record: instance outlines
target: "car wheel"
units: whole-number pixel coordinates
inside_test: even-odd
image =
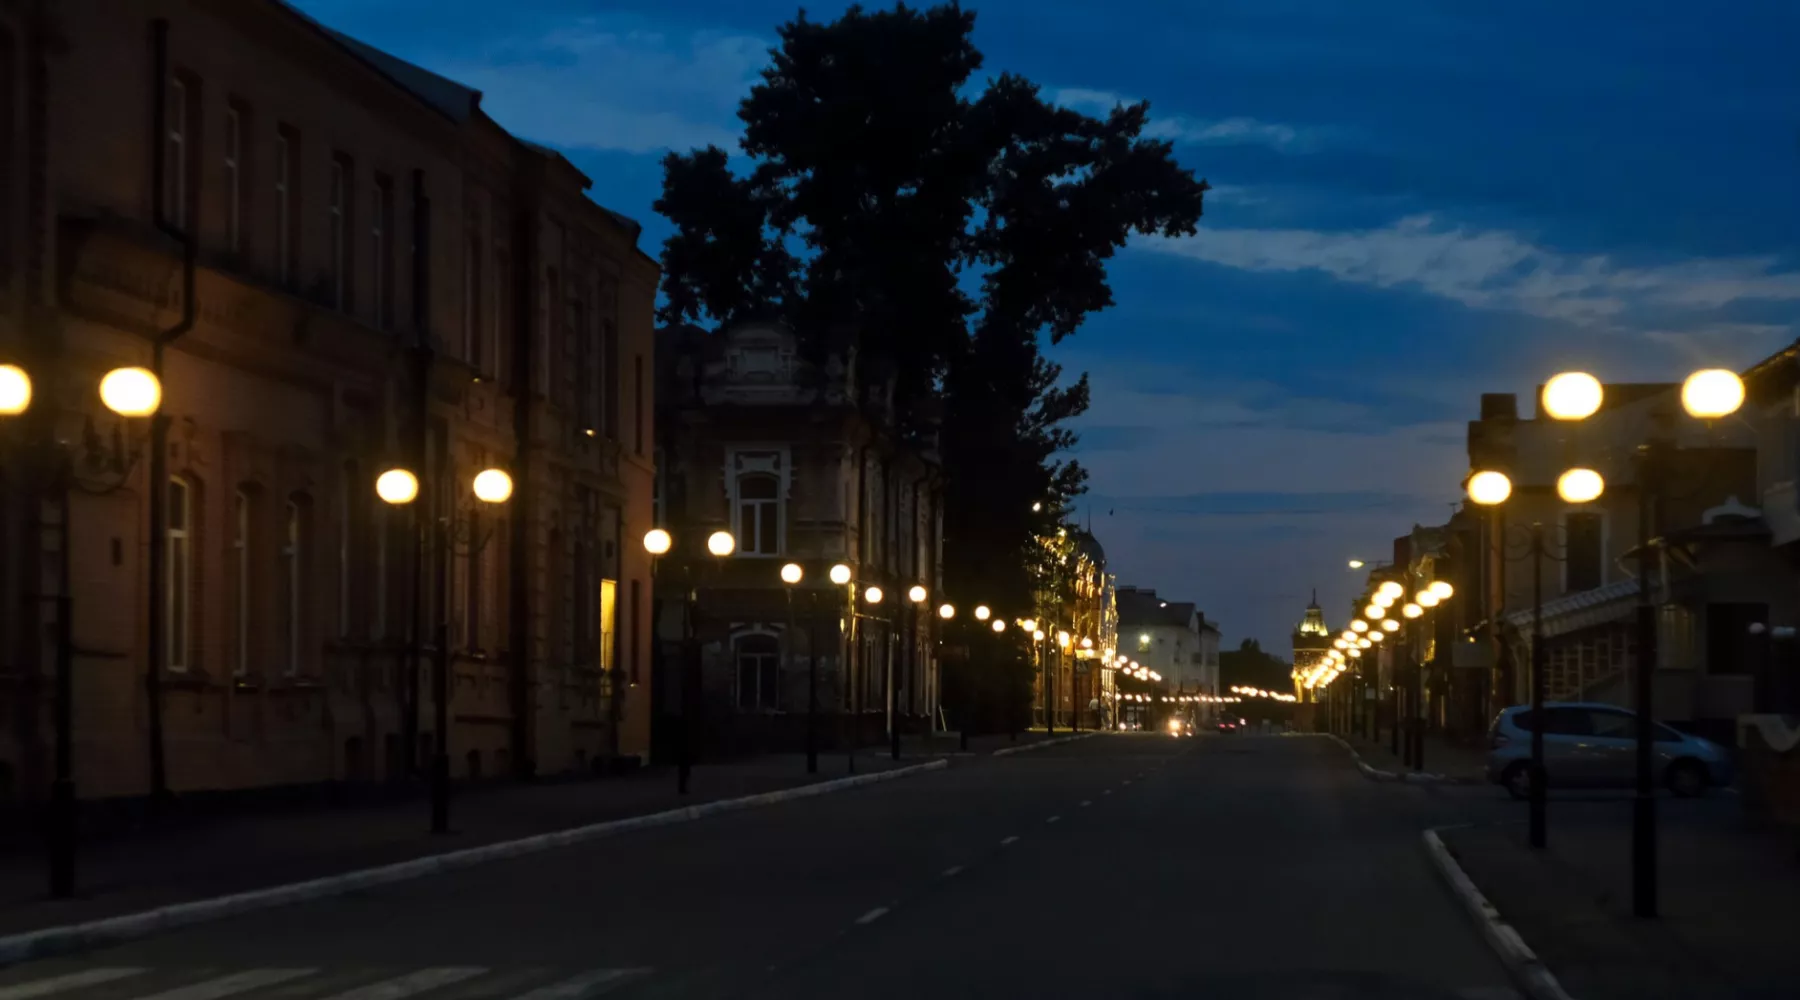
[[[1501,782],[1515,800],[1529,799],[1532,779],[1529,762],[1519,761],[1511,764],[1502,773]]]
[[[1706,769],[1699,762],[1692,760],[1678,760],[1671,765],[1666,774],[1665,782],[1670,791],[1678,797],[1687,798],[1694,797],[1704,794],[1710,783]]]

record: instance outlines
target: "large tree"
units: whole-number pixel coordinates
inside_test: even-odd
[[[1008,73],[971,88],[983,58],[972,42],[975,15],[953,3],[928,9],[850,10],[833,22],[797,18],[781,26],[770,64],[740,106],[742,170],[718,146],[667,155],[660,211],[677,227],[664,246],[664,323],[726,324],[755,319],[786,321],[814,355],[853,337],[863,378],[893,379],[898,416],[891,432],[900,438],[938,430],[946,477],[946,570],[952,590],[1008,609],[1028,607],[1037,537],[1055,528],[1086,474],[1067,454],[1076,437],[1063,423],[1088,406],[1087,377],[1070,378],[1042,353],[1113,302],[1104,265],[1133,233],[1192,234],[1207,185],[1175,162],[1170,143],[1143,137],[1149,105],[1119,106],[1104,118],[1089,117],[1045,99],[1035,84]]]

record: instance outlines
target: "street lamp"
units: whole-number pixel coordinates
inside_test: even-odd
[[[946,603],[939,606],[938,611],[939,618],[947,621],[953,619],[955,615],[955,609],[953,605]]]
[[[1604,491],[1604,479],[1598,472],[1587,468],[1572,468],[1562,473],[1557,480],[1557,492],[1560,498],[1569,504],[1584,504],[1596,500]]]
[[[974,617],[979,621],[988,621],[992,613],[990,608],[985,605],[977,605],[974,610]],[[1002,623],[1001,629],[996,629],[996,631],[1001,631],[1004,627]]]
[[[435,518],[433,539],[435,551],[437,625],[433,653],[434,751],[431,778],[432,833],[449,833],[449,730],[450,726],[449,641],[449,563],[461,543],[464,556],[474,559],[492,536],[492,526],[484,533],[479,531],[472,512],[453,503],[452,508]],[[417,475],[401,467],[386,470],[376,481],[377,496],[392,507],[414,503],[419,492]],[[504,470],[489,468],[476,475],[471,484],[471,495],[484,506],[498,506],[510,499],[514,487],[511,477]],[[420,636],[413,634],[411,660],[416,663]],[[417,549],[422,559],[424,548],[422,543]]]
[[[108,495],[124,487],[141,453],[135,443],[127,449],[123,427],[114,427],[109,448],[88,421],[78,463],[73,446],[54,439],[46,422],[41,476],[33,476],[34,504],[53,503],[57,508],[58,592],[37,598],[52,602],[55,608],[53,714],[54,750],[48,821],[48,866],[51,897],[64,898],[74,894],[77,845],[77,800],[73,774],[74,657],[70,494],[73,488],[94,496]],[[141,368],[109,371],[100,381],[102,402],[116,415],[127,420],[149,415],[161,398],[161,385],[154,375]],[[0,417],[18,417],[30,410],[34,395],[33,379],[22,366],[0,363]],[[147,658],[146,682],[151,698],[153,791],[160,778],[160,680],[153,673],[158,659],[153,651]],[[160,642],[163,609],[159,581],[152,581],[153,639]],[[153,552],[162,553],[161,544],[152,544]]]
[[[817,638],[816,627],[809,627],[808,643],[806,740],[807,774],[817,773],[816,715],[817,710],[816,687]],[[779,574],[784,586],[788,619],[788,641],[784,642],[788,663],[791,669],[791,643],[798,635],[795,625],[793,598],[795,588],[804,578],[804,568],[796,563],[787,563],[781,567]],[[811,625],[816,625],[817,613],[817,601],[815,596],[812,602]]]

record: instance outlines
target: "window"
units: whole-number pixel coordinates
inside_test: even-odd
[[[244,248],[243,211],[243,127],[245,115],[238,105],[233,104],[226,109],[223,134],[223,151],[226,249],[233,254],[241,253]]]
[[[16,158],[15,152],[24,145],[16,139],[16,116],[14,107],[18,66],[17,49],[12,35],[0,26],[0,151],[0,192],[0,289],[4,289],[10,281],[15,259],[14,237]]]
[[[165,145],[165,202],[166,221],[185,229],[191,226],[192,163],[190,158],[195,146],[192,128],[198,96],[198,87],[186,77],[178,75],[169,80]]]
[[[281,549],[281,575],[283,594],[283,611],[284,673],[290,677],[300,673],[302,658],[303,610],[304,597],[303,576],[303,546],[305,542],[303,504],[297,496],[286,504],[285,517],[284,543]]]
[[[495,288],[492,296],[493,310],[492,328],[495,343],[492,353],[493,374],[502,380],[505,376],[503,361],[510,352],[516,349],[509,334],[511,327],[510,319],[513,306],[511,293],[512,275],[509,256],[504,253],[496,253],[494,262]]]
[[[542,317],[542,328],[535,360],[535,378],[542,392],[548,397],[554,398],[554,389],[551,379],[551,350],[555,343],[553,332],[557,326],[562,307],[561,298],[561,286],[556,268],[549,268],[546,280],[546,294]]]
[[[739,477],[738,482],[738,535],[739,551],[746,555],[779,555],[779,481],[771,474],[758,473]]]
[[[391,178],[377,175],[372,194],[370,240],[374,305],[374,319],[378,329],[387,330],[392,327],[392,266],[390,234],[393,226],[393,191]]]
[[[780,669],[779,647],[775,638],[765,635],[753,635],[739,638],[736,643],[737,689],[737,705],[740,711],[773,711],[779,709]]]
[[[633,355],[633,426],[635,453],[639,456],[644,455],[644,401],[643,396],[644,384],[642,355]]]
[[[374,560],[372,605],[371,610],[371,637],[377,640],[387,638],[388,591],[390,582],[389,557],[389,536],[391,529],[389,518],[389,505],[377,500],[373,513],[373,556]]]
[[[193,523],[192,490],[187,480],[176,477],[169,480],[167,490],[165,609],[166,613],[166,637],[165,662],[168,670],[185,671],[189,665],[192,613],[192,595],[190,591],[192,578],[191,543]]]
[[[1595,513],[1567,513],[1564,518],[1566,535],[1565,550],[1565,591],[1572,592],[1590,590],[1599,587],[1603,581],[1603,515]]]
[[[347,157],[340,155],[332,157],[329,197],[331,292],[333,306],[341,310],[349,310],[351,303],[350,269],[351,265],[351,189],[353,166]]]
[[[639,676],[640,646],[641,581],[635,579],[631,581],[629,618],[630,630],[630,658],[629,662],[630,684],[637,685]]]
[[[604,432],[608,440],[617,441],[619,437],[618,416],[617,339],[615,322],[609,316],[600,323],[599,369],[594,376],[596,404],[599,408],[600,418],[604,424]]]
[[[251,656],[251,558],[250,545],[252,521],[251,497],[241,488],[234,496],[234,537],[233,542],[235,577],[233,591],[234,611],[233,615],[234,639],[233,674],[242,677],[248,675]]]
[[[471,545],[466,561],[464,647],[471,650],[480,648],[484,588],[483,583],[484,563],[482,545]],[[468,516],[469,534],[470,539],[481,539],[483,529],[480,513],[471,511]]]
[[[609,672],[615,668],[615,654],[617,581],[609,579],[601,579],[599,590],[598,613],[598,658],[601,669]]]
[[[336,515],[338,577],[337,632],[339,636],[351,635],[353,575],[352,550],[354,527],[353,518],[357,505],[357,469],[354,463],[345,465],[342,471]]]
[[[293,283],[297,252],[297,232],[294,224],[298,189],[298,174],[299,141],[297,133],[283,125],[277,132],[274,180],[276,200],[277,277],[284,285]]]
[[[483,316],[481,309],[481,242],[478,234],[472,232],[467,236],[464,254],[463,279],[463,324],[464,358],[477,373],[484,371]]]

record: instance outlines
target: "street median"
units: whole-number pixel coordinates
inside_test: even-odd
[[[341,895],[428,876],[586,843],[619,834],[691,821],[714,815],[812,797],[946,768],[947,761],[940,759],[923,763],[585,825],[306,880],[169,905],[84,922],[61,925],[0,937],[0,967],[137,939],[168,930],[291,904]]]

